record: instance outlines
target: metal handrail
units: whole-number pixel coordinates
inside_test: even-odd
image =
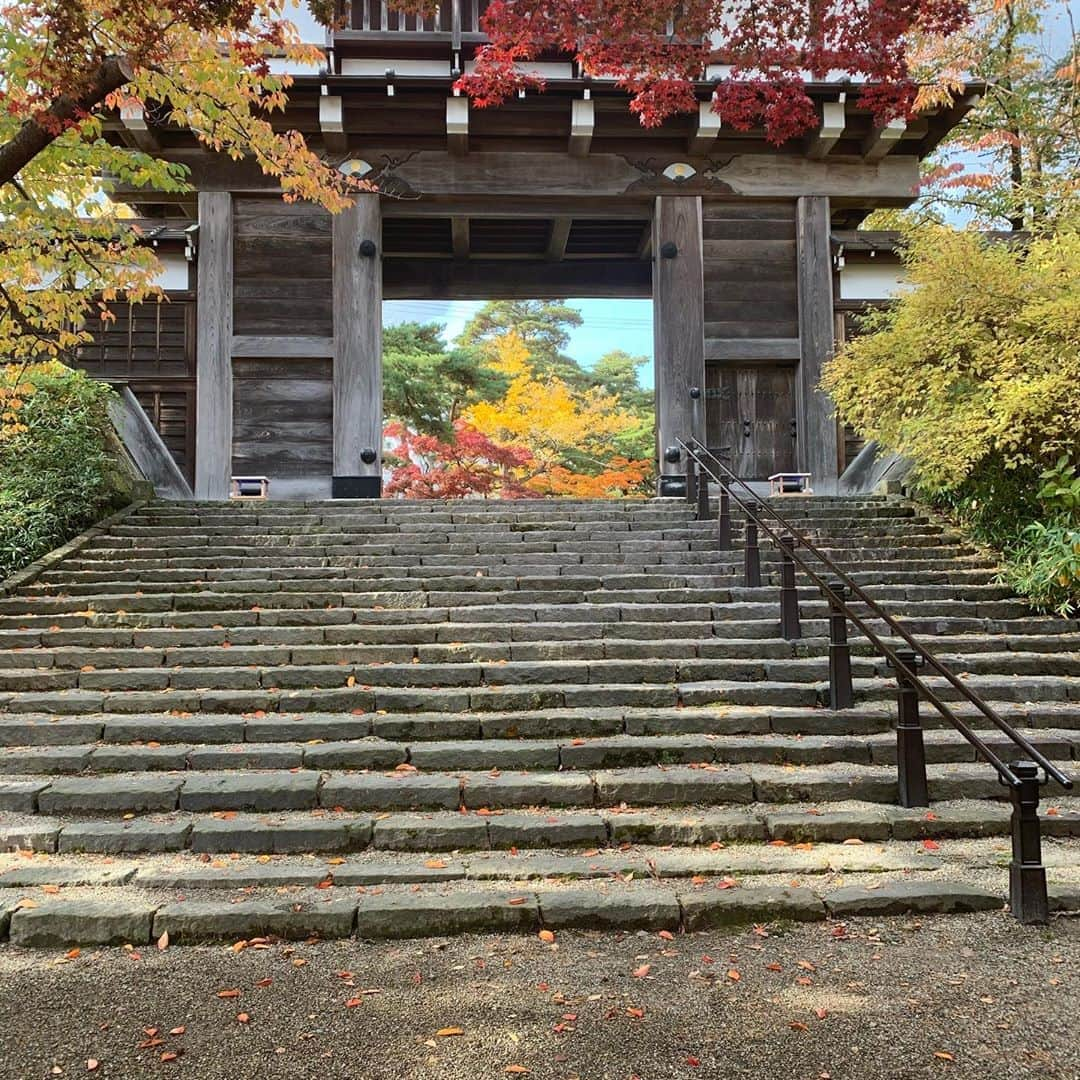
[[[732,472],[713,452],[693,438],[690,444],[678,437],[679,444],[701,471],[724,489],[737,504],[774,542],[780,550],[798,564],[832,604],[863,633],[895,670],[902,672],[919,691],[965,738],[998,773],[1001,780],[1010,787],[1020,788],[1022,779],[983,740],[980,736],[947,705],[849,605],[842,592],[835,590],[796,551],[800,548],[812,554],[848,589],[927,663],[1018,747],[1064,788],[1071,789],[1074,783],[972,689],[964,683],[874,600],[810,540],[792,525],[773,507],[761,501],[744,480]],[[762,507],[795,543],[787,544],[756,510],[756,506]],[[751,505],[731,489],[737,483],[750,495]],[[708,456],[726,478],[722,478],[706,465],[703,454]]]

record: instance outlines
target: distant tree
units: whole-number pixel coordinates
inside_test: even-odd
[[[517,472],[531,466],[533,459],[526,448],[498,443],[463,421],[458,419],[449,438],[444,440],[434,435],[416,434],[397,422],[387,426],[386,435],[395,443],[387,458],[393,472],[385,490],[387,495],[414,498],[460,498],[470,496],[509,498],[537,497],[518,478]]]
[[[976,77],[987,86],[977,104],[948,135],[931,160],[923,178],[923,195],[912,216],[938,218],[959,212],[971,217],[978,226],[1018,230],[1053,222],[1059,212],[1068,213],[1080,186],[1080,47],[1075,35],[1063,55],[1045,55],[1041,50],[1047,35],[1047,16],[1055,9],[1045,0],[973,0],[971,23],[958,33],[924,39],[912,57],[927,82],[920,99],[927,105],[943,104],[962,91],[964,81]]]
[[[589,377],[578,363],[563,353],[569,343],[571,330],[583,324],[580,311],[563,303],[539,300],[489,301],[466,324],[458,340],[458,344],[488,347],[508,333],[514,333],[524,344],[532,363],[539,372],[555,376],[577,387],[589,386]]]
[[[388,416],[401,421],[414,433],[450,438],[461,410],[471,403],[496,399],[504,393],[508,385],[508,378],[489,366],[482,350],[471,347],[448,348],[442,337],[443,326],[410,322],[387,327],[383,335],[383,378],[384,410]]]

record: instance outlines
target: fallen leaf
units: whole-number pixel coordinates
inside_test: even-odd
[[[249,1023],[250,1019],[249,1013],[244,1012],[240,1012],[236,1017],[237,1022],[244,1024]]]
[[[658,936],[662,939],[668,941],[674,941],[674,936],[670,931],[664,930],[660,930]]]
[[[808,1031],[808,1025],[800,1021],[793,1021],[789,1023],[789,1027],[793,1030],[798,1031]]]
[[[226,989],[218,992],[217,996],[222,999],[232,999],[240,997],[240,989]]]
[[[733,968],[728,970],[727,974],[727,978],[732,981],[737,982],[741,980],[741,976],[740,972],[736,969]]]
[[[632,972],[633,977],[638,978],[642,978],[649,974],[651,969],[651,965],[647,963],[641,965]]]
[[[354,1008],[362,1004],[362,998],[358,997],[347,999],[344,1005],[348,1008]]]
[[[626,1007],[626,1013],[630,1018],[640,1019],[644,1018],[644,1009],[639,1007]]]
[[[98,1069],[100,1062],[96,1059],[91,1058],[87,1060],[86,1065],[87,1071],[94,1071]]]
[[[445,1027],[440,1029],[435,1033],[437,1037],[452,1037],[464,1035],[464,1030],[459,1027]]]
[[[447,863],[441,859],[429,859],[424,864],[427,869],[441,869],[447,867]]]
[[[172,1036],[179,1036],[185,1034],[186,1030],[185,1026],[182,1025],[169,1030],[169,1034]]]
[[[506,1074],[521,1075],[530,1073],[529,1069],[523,1066],[516,1064],[508,1065],[504,1071]]]
[[[158,950],[163,951],[167,949],[169,945],[169,935],[167,931],[164,931],[158,939],[156,943]]]
[[[161,1054],[160,1060],[164,1062],[176,1061],[179,1057],[179,1053],[175,1051],[166,1051]]]
[[[269,987],[273,983],[273,979],[270,977],[265,977],[254,984],[256,987],[263,988]]]
[[[935,840],[927,839],[922,842],[923,849],[933,852],[940,849],[940,845]]]
[[[544,929],[539,932],[538,936],[540,940],[546,943],[551,944],[555,942],[555,935],[552,931]]]
[[[693,1056],[688,1056],[686,1059],[686,1064],[694,1068],[699,1068],[701,1063],[699,1058]]]
[[[933,1056],[941,1060],[950,1061],[954,1061],[955,1057],[952,1053],[944,1051],[934,1051]]]

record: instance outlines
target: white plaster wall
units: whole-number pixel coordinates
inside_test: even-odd
[[[840,270],[840,300],[883,300],[888,299],[913,287],[906,281],[906,272],[903,266],[895,263],[848,263]]]
[[[161,264],[161,270],[155,279],[155,283],[166,290],[184,291],[190,289],[189,278],[189,264],[182,252],[174,251],[165,252],[157,251],[156,253]]]

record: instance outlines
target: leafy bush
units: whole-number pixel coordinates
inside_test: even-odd
[[[914,290],[866,320],[866,334],[844,345],[828,366],[822,384],[835,400],[840,414],[862,434],[913,460],[916,493],[955,520],[974,538],[1003,551],[1003,578],[1038,609],[1068,615],[1080,610],[1080,348],[1080,228],[1063,224],[1055,235],[1036,236],[1024,246],[988,243],[978,234],[931,226],[910,230],[905,237],[905,262]]]
[[[131,500],[132,480],[122,465],[107,408],[112,392],[107,386],[52,361],[25,369],[13,364],[0,370],[0,378],[7,387],[18,387],[15,410],[6,415],[4,433],[0,440],[0,577],[7,576],[74,536],[109,512]]]

